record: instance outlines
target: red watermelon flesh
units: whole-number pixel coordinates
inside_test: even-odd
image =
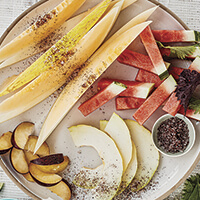
[[[114,81],[119,82],[127,86],[127,89],[118,95],[121,96],[125,96],[141,98],[147,98],[147,97],[151,91],[153,89],[154,85],[153,83],[146,83],[135,81],[121,80],[117,79],[113,79],[103,78],[98,83],[98,90],[102,90]]]
[[[138,109],[134,114],[133,116],[140,125],[143,125],[146,120],[156,111],[158,107],[162,105],[165,100],[169,97],[171,93],[175,90],[176,82],[172,76],[171,75],[152,93],[146,100]]]
[[[139,53],[126,49],[117,59],[117,61],[123,64],[124,64],[135,67],[135,68],[142,69],[149,71],[156,74],[157,73],[153,65],[149,56]]]
[[[181,106],[180,104],[180,100],[178,100],[175,93],[173,93],[170,97],[166,103],[163,108],[164,111],[172,115],[173,116],[175,116],[179,110]]]
[[[86,116],[94,111],[98,108],[100,107],[116,96],[127,88],[126,87],[124,84],[117,82],[112,82],[112,83],[102,90],[100,91],[95,95],[80,105],[78,108],[82,113],[85,117]]]
[[[155,74],[142,69],[140,69],[140,71],[139,69],[135,79],[137,81],[151,83],[155,83],[155,85],[153,85],[157,88],[163,81],[160,80],[159,76]]]
[[[134,109],[138,108],[144,103],[145,99],[132,97],[117,97],[115,100],[116,106],[116,110],[123,110],[130,109]]]

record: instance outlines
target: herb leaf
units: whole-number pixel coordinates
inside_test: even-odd
[[[200,174],[195,174],[197,175],[193,175],[185,181],[183,191],[181,200],[199,200],[200,198]]]
[[[176,57],[180,59],[184,59],[188,56],[192,55],[195,51],[197,46],[198,47],[200,46],[197,44],[189,46],[164,46],[161,42],[157,41],[157,43],[160,49],[161,48],[170,49],[170,57]]]
[[[196,98],[197,97],[192,97],[190,100],[188,108],[194,110],[195,112],[195,114],[200,113],[200,99]]]
[[[181,100],[180,104],[183,105],[185,113],[189,105],[190,101],[191,98],[193,93],[196,88],[200,83],[200,73],[196,72],[198,71],[188,69],[184,69],[179,76],[179,78],[177,82],[178,84],[176,87],[175,94],[176,92],[176,98],[177,96],[178,100]]]

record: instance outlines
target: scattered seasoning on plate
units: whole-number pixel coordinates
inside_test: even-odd
[[[185,122],[185,121],[177,117],[172,117],[162,122],[158,128],[158,130],[157,137],[159,146],[165,150],[166,152],[175,153],[182,152],[185,150],[189,143],[189,131],[188,126]]]

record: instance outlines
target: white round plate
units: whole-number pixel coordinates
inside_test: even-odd
[[[79,149],[75,147],[68,131],[69,126],[79,124],[88,124],[99,127],[99,120],[105,119],[109,119],[114,111],[123,118],[133,119],[132,115],[136,110],[120,111],[116,111],[115,108],[114,100],[110,101],[102,107],[85,118],[79,111],[77,107],[93,93],[97,91],[96,84],[88,90],[67,115],[47,140],[52,153],[62,153],[69,156],[71,163],[64,172],[63,175],[72,187],[72,199],[88,199],[82,189],[78,189],[72,185],[72,180],[74,175],[82,165],[95,167],[101,162],[95,150],[87,147]],[[189,153],[181,157],[175,158],[166,157],[162,155],[160,161],[160,165],[151,182],[147,187],[136,194],[132,193],[129,197],[124,196],[119,199],[126,199],[149,200],[162,199],[171,193],[175,188],[179,186],[194,168],[199,160],[200,139],[199,132],[199,127],[193,121],[197,134],[195,144]],[[31,109],[17,117],[4,123],[0,124],[1,133],[11,131],[22,121],[30,121],[35,123],[36,130],[35,134],[38,135],[45,118],[50,108],[56,99],[54,94]],[[1,39],[3,45],[27,28],[29,24],[41,14],[55,7],[62,0],[44,0],[34,6],[17,19],[5,33]],[[6,172],[16,184],[28,194],[35,199],[42,199],[50,197],[54,199],[59,199],[56,195],[52,194],[49,190],[36,184],[26,181],[23,176],[16,173],[11,166],[8,154],[2,157],[1,165]],[[170,12],[166,11],[167,9],[160,6],[150,18],[154,22],[150,25],[154,29],[182,29],[186,28],[182,22]],[[146,9],[155,6],[153,2],[145,0],[138,0],[135,4],[122,11],[113,30],[115,30],[120,27],[130,19]],[[112,65],[101,77],[117,78],[120,79],[134,80],[137,70],[132,67],[123,65],[115,61]],[[31,57],[10,67],[0,70],[0,84],[7,77],[20,72],[32,62]],[[146,127],[151,130],[154,123],[164,112],[159,108],[144,125]],[[145,52],[139,40],[136,40],[129,48],[139,52]],[[92,0],[85,4],[82,9],[83,10],[96,4],[100,0]],[[4,99],[1,97],[0,102]]]

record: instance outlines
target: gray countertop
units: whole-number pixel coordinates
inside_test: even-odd
[[[195,30],[200,31],[200,1],[198,0],[159,0],[157,1],[161,3],[167,7],[172,11],[180,18],[181,18],[190,29],[194,29]],[[39,1],[40,0],[0,0],[0,37],[6,29],[16,17],[26,9],[35,3]],[[3,189],[0,193],[0,198],[14,198],[27,200],[32,198],[29,197],[18,188],[7,176],[0,167],[0,182],[4,182],[5,184]],[[180,192],[182,189],[183,185],[182,185],[176,189],[167,199],[180,199]],[[194,170],[193,170],[192,174],[194,174],[200,171],[200,161]]]

